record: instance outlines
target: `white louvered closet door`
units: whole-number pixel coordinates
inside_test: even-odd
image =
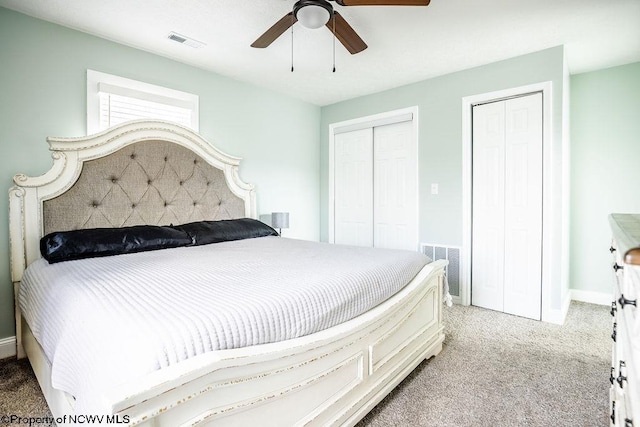
[[[473,178],[472,283],[472,303],[478,306],[539,320],[541,315],[542,250],[542,95],[540,93],[473,107]]]
[[[417,146],[411,119],[397,122],[334,134],[334,243],[373,247],[418,250],[417,209]]]

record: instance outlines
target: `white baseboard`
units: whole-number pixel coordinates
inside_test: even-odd
[[[571,299],[577,301],[595,304],[599,305],[603,305],[610,306],[613,299],[612,294],[603,292],[589,291],[573,289],[570,290],[571,294]]]
[[[552,323],[560,325],[564,324],[570,305],[571,301],[571,296],[569,292],[567,292],[564,297],[560,309],[553,309],[549,308],[546,310],[543,309],[542,318],[541,320],[544,322]]]
[[[0,359],[16,356],[16,336],[0,339]]]

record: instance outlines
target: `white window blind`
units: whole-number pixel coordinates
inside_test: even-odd
[[[180,124],[198,131],[198,96],[191,94],[99,72],[88,70],[87,75],[87,134],[95,133],[108,128],[130,120],[141,119],[158,119]]]
[[[191,127],[191,117],[192,113],[191,109],[171,105],[123,96],[104,92],[100,92],[100,129],[105,129],[118,124],[131,120],[146,118],[160,119],[177,123],[187,127]]]

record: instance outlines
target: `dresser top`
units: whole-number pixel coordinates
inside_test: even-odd
[[[609,217],[609,222],[619,250],[625,255],[625,263],[640,265],[640,214],[611,214]]]

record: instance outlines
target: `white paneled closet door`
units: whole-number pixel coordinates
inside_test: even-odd
[[[335,201],[334,214],[334,243],[397,249],[418,250],[417,211],[417,150],[412,121],[409,120],[336,134],[334,138],[335,149],[334,172]]]
[[[473,178],[472,263],[472,303],[478,306],[539,320],[541,316],[542,266],[542,95],[538,93],[473,107]]]
[[[372,154],[373,146],[373,128],[367,128],[335,135],[335,191],[335,210],[334,217],[335,243],[362,246],[373,246],[373,158]]]
[[[417,225],[415,219],[417,211],[417,162],[412,147],[412,135],[413,127],[411,122],[406,121],[373,128],[374,130],[374,246],[384,248],[416,250],[418,246],[417,238],[418,234]]]
[[[505,181],[504,177],[505,159],[505,108],[503,102],[496,102],[473,107],[473,143],[472,250],[472,303],[477,306],[500,311],[504,308],[504,232],[505,204],[504,195]]]

